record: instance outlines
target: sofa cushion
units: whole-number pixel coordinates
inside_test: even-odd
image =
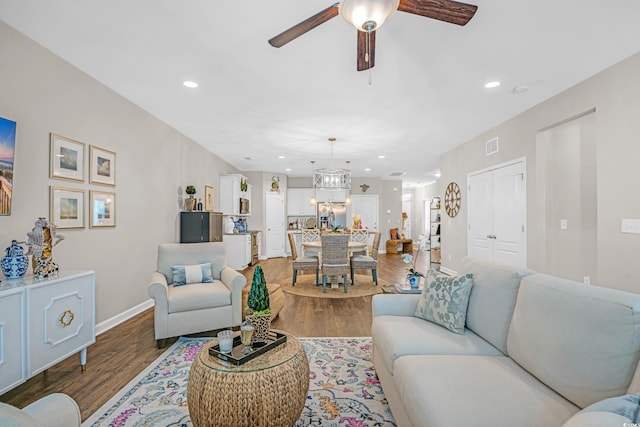
[[[466,314],[471,290],[473,283],[473,274],[467,274],[463,276],[451,277],[439,274],[432,268],[427,272],[426,281],[415,311],[415,316],[435,323],[444,327],[458,334],[464,334]]]
[[[640,423],[640,394],[631,394],[605,399],[595,403],[583,409],[582,412],[608,412],[617,414],[626,418],[630,421],[637,424]]]
[[[174,286],[172,285],[168,287],[168,313],[174,313],[231,305],[231,292],[220,280],[215,280],[211,283],[204,283],[194,284],[187,286]]]
[[[374,344],[388,372],[393,373],[394,362],[401,356],[423,354],[445,355],[449,354],[482,355],[502,355],[499,351],[474,333],[468,330],[464,335],[455,334],[438,325],[415,317],[405,316],[383,315],[374,318],[371,329]]]
[[[7,427],[42,427],[42,425],[40,424],[30,416],[19,409],[5,403],[0,402],[0,426]]]
[[[635,424],[630,423],[628,418],[619,415],[611,412],[579,412],[562,425],[562,427],[630,427]]]
[[[173,282],[173,286],[179,286],[196,283],[211,283],[213,280],[212,276],[211,263],[202,263],[204,264],[190,265],[186,265],[172,266]]]
[[[469,300],[466,321],[466,326],[489,342],[505,354],[507,354],[507,337],[520,283],[521,278],[534,273],[534,271],[526,268],[505,265],[466,256],[462,261],[456,274],[463,274],[472,273],[474,277],[474,283]]]
[[[523,278],[508,338],[508,354],[518,363],[550,387],[581,408],[609,397],[624,395],[631,381],[640,356],[640,295],[596,286],[590,286],[544,274],[537,274]]]
[[[504,356],[423,356],[404,356],[395,362],[393,378],[396,389],[412,425],[423,426],[467,427],[472,426],[510,427],[516,426],[539,427],[560,426],[579,409],[525,371],[509,358]]]

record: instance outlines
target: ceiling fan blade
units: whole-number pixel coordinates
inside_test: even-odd
[[[362,71],[375,67],[375,45],[376,31],[374,30],[369,33],[361,31],[357,31],[357,71]]]
[[[400,0],[398,10],[438,20],[463,26],[473,17],[477,9],[477,6],[450,0]]]
[[[338,15],[339,11],[338,7],[339,3],[335,3],[327,8],[294,26],[275,36],[268,41],[271,45],[278,48],[284,45],[325,22]]]

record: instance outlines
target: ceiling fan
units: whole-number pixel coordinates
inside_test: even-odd
[[[463,26],[474,16],[478,6],[450,0],[343,0],[333,4],[327,8],[270,39],[269,43],[275,47],[281,47],[307,32],[340,14],[343,19],[357,28],[357,70],[361,71],[373,68],[375,64],[375,40],[376,30],[397,10]]]

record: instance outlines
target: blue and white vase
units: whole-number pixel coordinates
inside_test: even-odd
[[[7,279],[13,279],[23,277],[27,270],[29,262],[28,257],[24,254],[24,250],[16,240],[12,240],[11,246],[5,249],[5,255],[0,262],[3,273]]]
[[[408,281],[411,288],[412,289],[418,289],[419,287],[419,277],[417,276],[412,276],[410,277],[409,277]]]

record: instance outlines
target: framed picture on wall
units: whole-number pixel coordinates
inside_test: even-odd
[[[85,227],[85,191],[81,189],[63,188],[50,186],[50,221],[54,223],[58,229],[76,229]]]
[[[13,192],[14,159],[16,136],[16,122],[11,120],[0,117],[0,215],[10,215],[11,211]]]
[[[213,211],[214,209],[214,188],[211,186],[205,186],[205,211]]]
[[[116,153],[102,148],[91,145],[90,148],[90,177],[89,179],[90,183],[115,186],[115,161]]]
[[[84,182],[84,172],[85,144],[62,136],[50,133],[50,177],[70,180]]]
[[[116,194],[109,192],[103,192],[91,190],[90,193],[90,228],[101,227],[115,227],[116,223],[115,221],[116,207]]]

